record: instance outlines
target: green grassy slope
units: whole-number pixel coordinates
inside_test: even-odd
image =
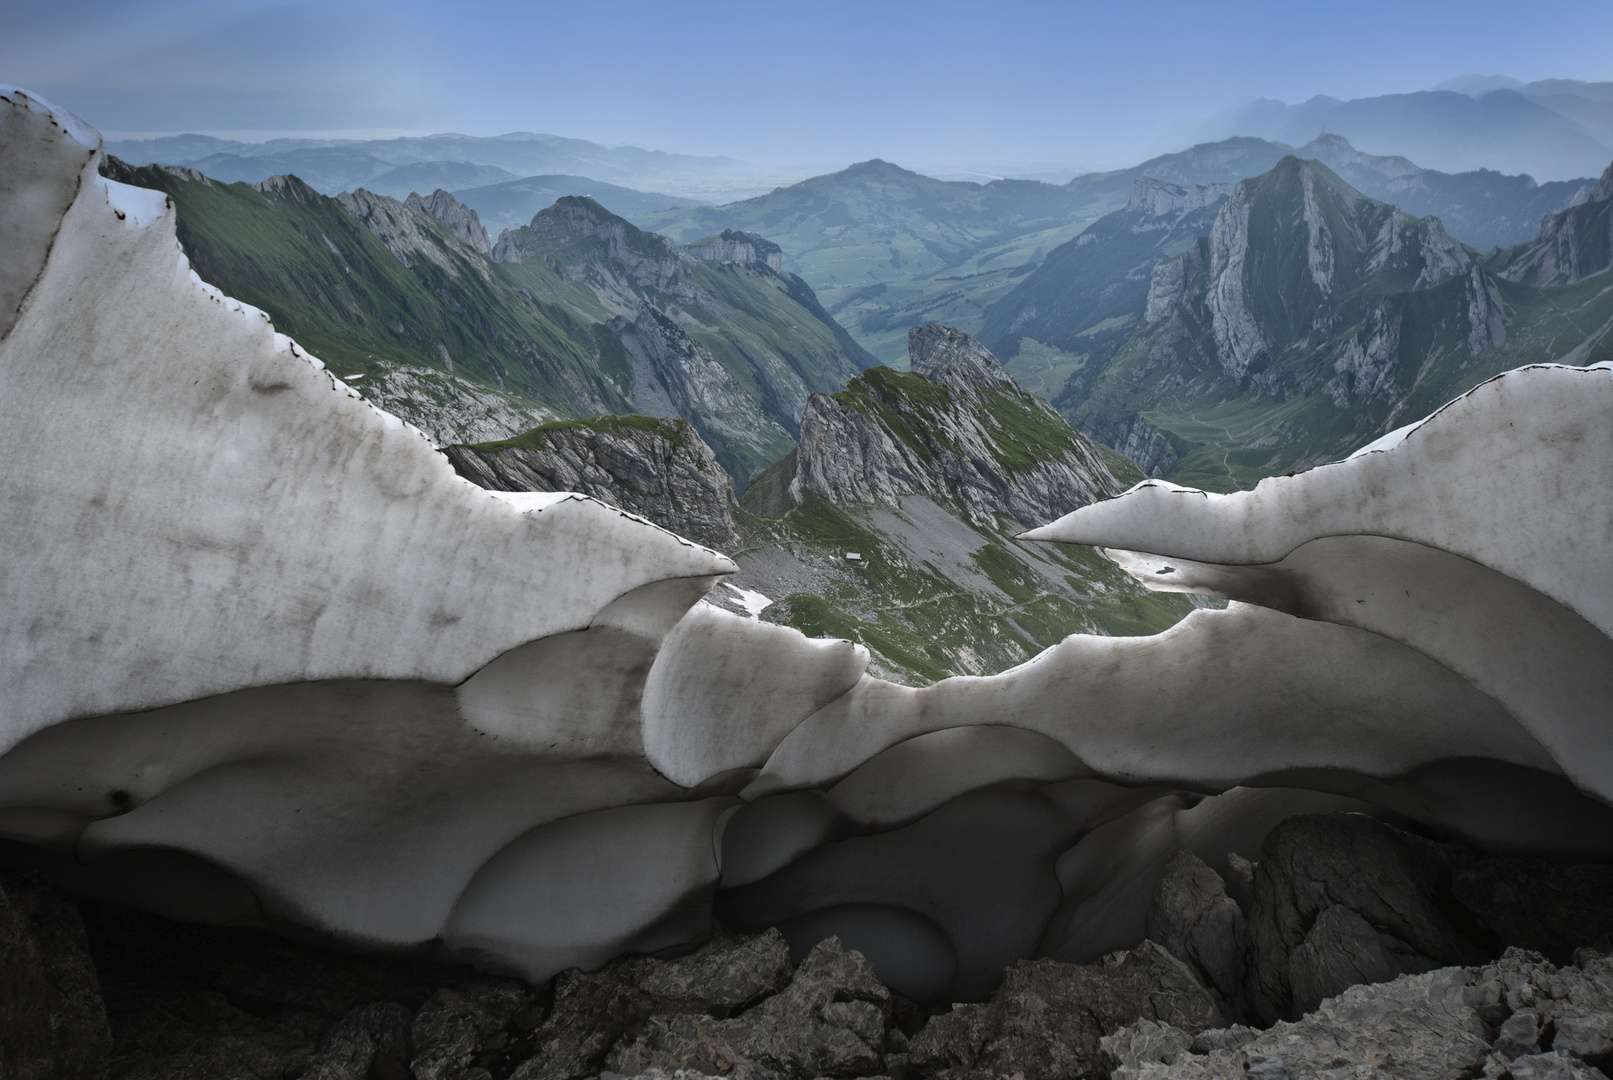
[[[743,569],[737,580],[743,588],[772,587],[753,570],[754,563],[768,568],[783,560],[806,569],[814,587],[777,596],[766,617],[811,635],[841,637],[861,643],[875,654],[874,671],[919,685],[957,674],[992,674],[1019,664],[1074,632],[1127,636],[1155,634],[1173,625],[1194,608],[1186,596],[1149,592],[1092,549],[1068,545],[1041,545],[1014,540],[1020,525],[1004,519],[992,526],[970,526],[953,516],[941,526],[951,532],[946,554],[930,551],[914,534],[933,535],[938,529],[935,512],[927,504],[904,502],[903,511],[832,504],[810,493],[802,503],[774,520],[749,511],[749,494],[737,514],[744,546],[735,554]],[[863,556],[859,565],[844,560],[848,550]]]
[[[108,173],[124,182],[165,191],[176,201],[179,239],[197,274],[220,289],[269,313],[278,330],[293,337],[344,377],[390,362],[452,371],[524,395],[562,414],[625,411],[627,403],[615,387],[600,378],[595,346],[587,322],[538,294],[521,294],[503,285],[488,263],[438,230],[433,234],[455,273],[425,259],[408,268],[334,201],[289,177],[277,190],[194,179],[157,167],[130,169],[113,160]]]
[[[951,675],[993,673],[1022,662],[1073,633],[1133,635],[1158,633],[1191,611],[1195,603],[1182,595],[1150,593],[1091,548],[1018,542],[1025,524],[999,513],[970,513],[957,482],[935,484],[931,496],[903,496],[897,506],[830,501],[811,490],[788,491],[798,471],[794,452],[756,480],[741,501],[738,587],[779,600],[766,616],[812,634],[845,637],[866,645],[875,655],[875,671],[908,681],[925,682]],[[1103,455],[1041,400],[1010,384],[989,384],[968,395],[917,374],[880,366],[864,372],[833,397],[910,451],[918,469],[946,477],[942,461],[948,454],[964,456],[994,477],[997,489],[1014,488],[1025,474],[1049,462],[1063,463],[1094,479],[1099,491],[1118,491],[1138,478],[1133,466],[1117,488],[1102,473]]]
[[[757,262],[706,262],[663,237],[643,232],[588,200],[565,198],[506,239],[529,258],[499,262],[460,242],[426,213],[403,213],[426,250],[405,260],[335,201],[288,176],[262,185],[220,184],[189,170],[129,167],[113,159],[107,171],[119,180],[168,192],[178,207],[178,236],[199,276],[269,314],[277,327],[326,361],[338,375],[397,391],[386,403],[434,434],[457,441],[480,438],[521,416],[577,416],[635,412],[643,393],[624,342],[625,323],[647,304],[672,330],[710,353],[724,373],[720,414],[684,416],[728,449],[724,459],[739,484],[789,449],[807,393],[835,389],[874,360],[826,313],[805,281]],[[425,381],[399,376],[410,368],[453,377]],[[461,391],[478,400],[463,410],[442,397]]]

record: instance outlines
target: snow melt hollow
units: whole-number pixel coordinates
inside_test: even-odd
[[[495,495],[460,479],[421,434],[346,387],[255,310],[199,280],[176,243],[174,211],[162,195],[101,179],[96,133],[31,94],[0,87],[0,423],[8,434],[0,520],[0,836],[49,851],[65,884],[185,919],[275,927],[373,949],[410,949],[532,977],[701,940],[713,923],[780,925],[797,948],[836,933],[912,997],[953,1000],[982,995],[1005,964],[1032,954],[1081,961],[1142,937],[1142,912],[1166,861],[1184,847],[1223,869],[1231,852],[1253,859],[1272,824],[1293,813],[1331,808],[1392,811],[1492,848],[1613,855],[1613,492],[1613,369],[1536,366],[1492,380],[1379,449],[1235,496],[1206,495],[1153,481],[1031,533],[1034,539],[1099,545],[1150,586],[1231,597],[1152,638],[1072,637],[1011,672],[912,689],[866,676],[867,651],[697,603],[735,565],[726,557],[579,494]]]

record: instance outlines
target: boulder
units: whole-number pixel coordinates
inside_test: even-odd
[[[112,1047],[112,1038],[85,932],[76,904],[38,875],[8,874],[0,878],[0,1076],[32,1080],[97,1080],[105,1074]]]
[[[1158,1021],[1190,1035],[1226,1022],[1214,1000],[1185,964],[1147,940],[1135,950],[1113,954],[1092,965],[1068,965],[1049,960],[1022,961],[1006,970],[1002,983],[985,1004],[955,1006],[951,1012],[935,1018],[909,1042],[912,1073],[927,1080],[980,1080],[1018,1073],[1028,1078],[1083,1076],[1099,1071],[1102,1038],[1140,1020]]]
[[[651,1070],[731,1076],[738,1080],[807,1080],[821,1076],[868,1076],[880,1073],[893,1007],[890,993],[874,976],[872,967],[860,953],[844,951],[835,938],[819,943],[805,959],[787,988],[733,1019],[720,1019],[708,1014],[653,1016],[642,1034],[619,1045],[608,1059],[610,1071],[635,1076]]]
[[[1305,1078],[1390,1075],[1399,1080],[1429,1080],[1482,1075],[1493,1080],[1602,1080],[1613,1057],[1613,958],[1583,954],[1579,964],[1557,968],[1538,954],[1512,948],[1496,962],[1476,967],[1447,967],[1378,984],[1352,987],[1295,1022],[1280,1021],[1267,1031],[1236,1028],[1190,1034],[1157,1023],[1137,1022],[1102,1040],[1115,1080],[1240,1080],[1252,1076]]]

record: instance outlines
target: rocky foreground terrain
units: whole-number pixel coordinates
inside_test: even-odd
[[[1613,867],[1486,855],[1354,813],[1292,817],[1269,835],[1257,864],[1237,859],[1229,882],[1187,851],[1174,859],[1148,910],[1149,939],[1084,966],[1037,958],[1012,964],[983,1003],[912,1002],[880,983],[867,959],[830,938],[796,954],[776,928],[741,935],[717,928],[708,943],[683,955],[622,957],[591,973],[572,968],[540,986],[413,958],[346,955],[248,930],[178,924],[114,905],[71,901],[42,869],[7,871],[0,915],[0,1074],[37,1080],[287,1078],[310,1080],[579,1080],[584,1077],[767,1080],[884,1076],[917,1080],[1242,1077],[1603,1078],[1613,1047]]]

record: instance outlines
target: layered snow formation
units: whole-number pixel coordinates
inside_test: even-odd
[[[374,950],[422,951],[542,981],[561,969],[700,942],[713,926],[780,926],[798,956],[829,935],[865,953],[889,985],[918,1000],[980,999],[1012,961],[1037,955],[1081,963],[1141,940],[1148,901],[1172,857],[1187,849],[1234,883],[1275,824],[1298,813],[1363,809],[1496,850],[1594,858],[1613,857],[1613,496],[1613,368],[1530,367],[1491,381],[1380,449],[1239,495],[1214,496],[1149,482],[1034,532],[1039,539],[1102,545],[1149,584],[1231,597],[1153,638],[1072,637],[1013,671],[908,688],[867,676],[868,652],[698,603],[734,564],[723,556],[584,496],[491,494],[459,478],[427,440],[340,383],[257,312],[200,281],[185,262],[163,197],[102,180],[95,133],[23,91],[0,89],[0,420],[9,436],[0,507],[0,838],[55,852],[57,877],[77,889],[193,921],[270,927]]]

